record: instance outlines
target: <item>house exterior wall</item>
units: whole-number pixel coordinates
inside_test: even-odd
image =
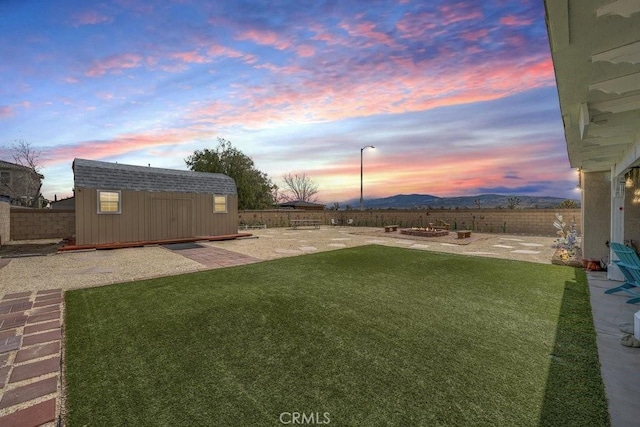
[[[625,194],[624,217],[624,240],[630,240],[636,248],[640,249],[640,204],[633,203],[634,191],[638,188],[633,188],[629,189],[626,189]]]
[[[609,256],[609,250],[605,243],[610,240],[611,230],[611,181],[609,172],[589,172],[583,173],[582,184],[583,189],[582,204],[582,220],[584,230],[589,230],[584,235],[582,239],[582,246],[583,258],[588,259],[600,259]]]
[[[12,207],[10,213],[10,234],[12,240],[56,239],[61,239],[71,237],[75,232],[75,212],[72,210],[63,210],[35,209]]]
[[[9,196],[13,204],[30,205],[38,197],[42,183],[42,177],[35,172],[27,168],[6,162],[0,162],[0,193]]]
[[[97,214],[97,188],[75,188],[76,210],[76,245],[84,245],[123,242],[147,241],[204,236],[235,234],[238,230],[237,195],[227,195],[227,213],[213,213],[213,194],[165,192],[149,192],[129,190],[121,190],[121,214]]]
[[[353,219],[353,225],[381,227],[385,225],[396,224],[402,227],[424,227],[439,220],[449,223],[451,229],[468,229],[478,232],[551,236],[555,236],[557,229],[553,227],[556,212],[562,214],[567,225],[575,222],[579,235],[583,232],[581,209],[482,209],[438,210],[349,210],[337,211],[333,210],[315,211],[293,210],[282,209],[258,211],[243,210],[238,213],[240,223],[249,225],[258,224],[264,224],[268,227],[289,227],[289,219],[319,219],[324,225],[330,225],[332,217],[344,224],[349,219]]]
[[[8,197],[0,196],[0,245],[4,244],[9,241],[11,237],[10,228],[10,205]]]

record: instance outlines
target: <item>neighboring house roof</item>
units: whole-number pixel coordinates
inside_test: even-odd
[[[25,169],[32,170],[29,168],[15,163],[7,162],[9,161],[0,160],[0,168],[20,169]]]
[[[29,172],[35,172],[29,167],[6,161],[2,160],[0,160],[0,169],[12,169],[23,170]],[[45,177],[41,174],[37,175],[42,179]]]
[[[50,205],[52,209],[75,209],[75,196],[71,196],[69,197],[52,201],[50,201]]]
[[[223,174],[159,168],[129,165],[90,160],[82,159],[74,159],[73,166],[75,188],[87,188],[160,192],[202,193],[236,195],[237,191],[235,183],[233,179]]]
[[[280,207],[287,207],[301,209],[316,209],[320,210],[325,208],[325,204],[321,204],[304,201],[298,200],[294,200],[296,201],[291,201],[279,204]]]

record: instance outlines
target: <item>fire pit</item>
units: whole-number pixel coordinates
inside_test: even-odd
[[[448,230],[432,228],[432,227],[421,228],[417,228],[413,228],[401,229],[400,232],[402,234],[424,237],[439,237],[448,236],[449,232]]]

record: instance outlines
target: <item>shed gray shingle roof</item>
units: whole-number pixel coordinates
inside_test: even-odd
[[[75,159],[73,163],[74,179],[75,188],[85,188],[146,191],[157,192],[163,191],[168,192],[219,194],[236,195],[237,191],[235,183],[233,179],[223,174],[159,168],[129,165],[82,159]]]

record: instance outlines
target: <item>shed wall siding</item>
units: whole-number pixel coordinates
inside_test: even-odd
[[[128,190],[122,190],[122,214],[97,214],[97,190],[90,188],[76,188],[76,241],[77,245],[157,240],[231,234],[238,233],[237,196],[229,196],[229,211],[225,214],[213,214],[213,195],[209,194],[176,193],[170,192],[147,192]]]

